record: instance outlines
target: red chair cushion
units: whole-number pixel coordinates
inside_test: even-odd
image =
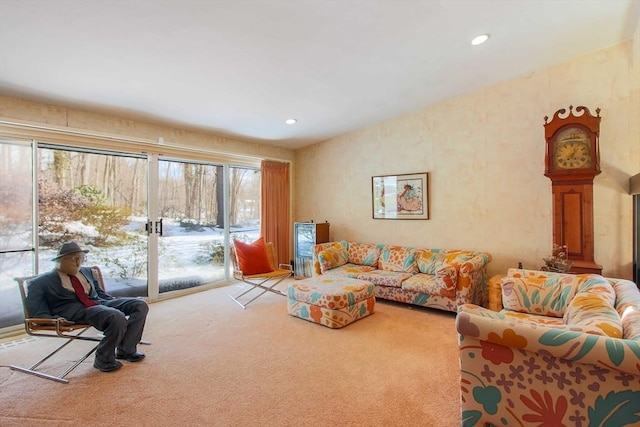
[[[261,237],[253,243],[245,243],[240,241],[234,240],[234,244],[239,268],[244,275],[252,275],[264,273],[268,273],[274,271],[269,260],[266,250],[265,242],[263,237]]]

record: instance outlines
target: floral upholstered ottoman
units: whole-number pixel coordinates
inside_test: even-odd
[[[321,277],[314,277],[291,283],[288,287],[287,294],[287,306],[289,314],[331,328],[341,328],[362,318],[374,313],[375,303],[375,288],[373,284],[367,281],[349,278],[337,277],[333,278]]]

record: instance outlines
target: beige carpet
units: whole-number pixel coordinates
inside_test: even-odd
[[[70,383],[66,385],[10,370],[6,366],[21,361],[23,366],[34,363],[41,353],[58,340],[44,339],[4,342],[0,353],[0,426],[74,426],[78,425],[115,426],[333,426],[460,426],[458,349],[453,314],[378,300],[375,314],[336,331],[287,315],[285,298],[272,294],[265,295],[243,310],[226,296],[237,292],[242,286],[234,285],[152,304],[145,333],[152,345],[138,347],[148,355],[141,363],[129,363],[114,373],[101,373],[92,367],[93,355],[68,376]],[[73,343],[61,354],[70,361],[86,343]],[[63,365],[56,363],[57,371],[64,370]]]

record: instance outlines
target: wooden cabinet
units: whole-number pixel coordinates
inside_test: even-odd
[[[593,197],[592,184],[588,181],[583,182],[553,183],[552,187],[553,199],[553,222],[554,242],[561,242],[568,247],[568,257],[572,262],[572,266],[569,272],[577,274],[583,273],[596,274],[601,274],[602,267],[594,261],[594,246]]]
[[[329,223],[297,222],[294,225],[294,275],[297,277],[312,277],[312,259],[313,257],[312,246],[318,243],[322,243],[329,242]]]

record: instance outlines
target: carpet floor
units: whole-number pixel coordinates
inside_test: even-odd
[[[60,341],[53,339],[14,337],[0,344],[0,426],[177,426],[459,426],[461,422],[459,396],[459,359],[454,314],[378,300],[375,313],[344,328],[334,330],[288,315],[284,297],[268,293],[243,310],[226,296],[244,289],[242,284],[209,290],[152,304],[144,336],[152,345],[138,347],[148,355],[142,362],[129,363],[113,373],[102,373],[93,368],[93,355],[67,376],[70,384],[63,384],[9,370],[9,364],[28,366]],[[87,347],[89,343],[72,343],[59,354],[56,362],[47,363],[48,369],[59,372]]]

